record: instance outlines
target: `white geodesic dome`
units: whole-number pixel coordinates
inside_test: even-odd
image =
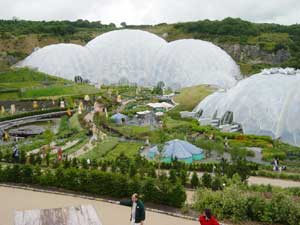
[[[235,87],[222,94],[215,93],[209,96],[200,103],[195,110],[203,110],[202,118],[212,118],[215,114],[219,119],[228,111],[233,113],[233,121],[242,125],[243,130],[245,134],[267,135],[275,138],[279,138],[284,141],[293,145],[300,145],[300,120],[298,119],[300,114],[300,72],[292,69],[272,69],[270,70],[265,70],[261,73],[252,76],[239,82]]]
[[[36,50],[22,61],[15,66],[20,67],[27,67],[39,70],[38,71],[64,78],[65,79],[74,80],[74,76],[81,76],[82,78],[91,80],[96,74],[95,69],[95,63],[94,58],[89,49],[75,44],[54,44]]]
[[[97,78],[100,82],[104,80],[109,80],[110,83],[115,83],[126,79],[131,82],[134,82],[140,85],[152,85],[154,84],[150,78],[151,69],[158,50],[167,43],[166,41],[158,36],[145,31],[124,29],[125,30],[118,30],[105,33],[99,36],[87,43],[86,47],[94,53],[97,64],[97,70],[99,75]]]
[[[177,88],[205,84],[215,85],[224,88],[229,88],[235,85],[240,75],[240,71],[238,66],[230,56],[223,50],[217,46],[209,42],[200,40],[188,39],[181,40],[170,42],[161,49],[158,54],[153,65],[153,80],[166,82],[165,83],[169,86]]]
[[[229,88],[235,85],[240,75],[240,71],[238,66],[228,54],[220,48],[209,42],[191,39],[175,41],[168,43],[163,39],[158,36],[145,31],[137,30],[122,29],[105,33],[88,42],[86,46],[82,46],[73,44],[62,44],[50,45],[35,51],[24,60],[18,63],[17,66],[35,68],[42,72],[61,77],[66,79],[73,80],[75,76],[80,76],[95,83],[115,84],[118,83],[136,83],[141,86],[156,85],[159,81],[163,81],[167,86],[177,89],[184,87],[206,84],[214,85],[223,88]]]
[[[219,91],[217,91],[208,96],[204,99],[194,108],[193,112],[200,112],[201,110],[201,117],[204,118],[212,118],[215,114],[217,115],[218,108],[218,104],[226,94],[227,93],[223,90]],[[203,110],[204,109],[206,110]]]

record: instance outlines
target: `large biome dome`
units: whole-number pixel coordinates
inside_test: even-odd
[[[94,53],[97,63],[97,69],[99,76],[97,80],[101,81],[105,79],[112,83],[116,83],[122,80],[127,80],[130,82],[134,82],[140,85],[152,85],[154,84],[150,78],[151,67],[153,63],[153,60],[156,56],[158,50],[166,44],[166,41],[158,36],[145,31],[124,29],[105,33],[99,36],[87,43],[86,47],[90,49]]]
[[[229,88],[235,85],[240,75],[240,71],[238,66],[230,56],[223,50],[217,46],[209,42],[205,41],[189,39],[180,40],[171,42],[164,46],[159,52],[155,62],[153,65],[153,79],[160,80],[172,87],[178,87],[176,88],[205,84],[215,85],[224,88]]]
[[[94,57],[88,49],[79,45],[73,44],[54,44],[39,49],[33,52],[33,53],[17,64],[17,67],[29,67],[48,74],[55,75],[61,77],[65,79],[74,80],[74,76],[81,76],[82,78],[91,80],[96,74],[94,69],[95,67]]]
[[[298,118],[300,114],[300,72],[292,69],[273,69],[269,70],[265,70],[261,73],[252,76],[239,82],[236,86],[224,93],[217,92],[209,96],[201,102],[194,110],[203,112],[201,118],[211,118],[216,117],[220,119],[224,116],[226,112],[232,112],[234,122],[241,124],[243,130],[245,134],[267,135],[275,138],[279,138],[283,141],[293,145],[300,145],[300,121]]]
[[[223,88],[229,88],[235,85],[240,74],[239,68],[230,56],[220,48],[213,44],[205,41],[191,39],[175,41],[168,43],[163,39],[158,36],[145,31],[124,29],[105,33],[88,42],[85,47],[73,44],[62,44],[50,45],[33,52],[33,53],[18,64],[18,66],[35,68],[42,72],[68,79],[73,80],[75,76],[80,76],[95,83],[136,83],[142,86],[156,85],[159,81],[163,81],[167,86],[178,89],[182,87],[192,86],[202,84],[214,85]]]

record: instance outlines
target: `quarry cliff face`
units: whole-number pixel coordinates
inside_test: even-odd
[[[270,52],[263,50],[257,45],[242,45],[237,43],[233,44],[223,43],[214,43],[223,49],[237,62],[242,62],[250,65],[259,64],[268,64],[274,66],[278,66],[291,58],[291,54],[288,50],[284,49],[280,49],[275,52]],[[12,65],[21,60],[28,55],[33,51],[34,47],[41,47],[49,44],[55,44],[61,42],[57,39],[53,39],[53,43],[51,39],[46,42],[43,40],[34,40],[34,44],[28,45],[28,38],[24,38],[24,43],[19,43],[23,41],[18,39],[18,45],[7,45],[7,39],[5,43],[1,43],[2,41],[0,40],[1,49],[0,54],[0,62],[8,65]],[[70,40],[70,43],[74,43],[78,44],[78,41]],[[5,45],[8,47],[5,49]]]
[[[289,51],[285,49],[281,49],[275,52],[269,52],[262,50],[259,46],[253,45],[228,44],[217,44],[222,48],[229,54],[238,62],[245,62],[251,64],[257,64],[259,63],[275,65],[281,64],[287,60],[290,59],[291,55]]]

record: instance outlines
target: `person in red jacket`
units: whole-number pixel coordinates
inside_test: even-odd
[[[204,214],[199,216],[199,221],[201,225],[220,225],[218,221],[213,217],[210,209],[205,209],[204,212]]]

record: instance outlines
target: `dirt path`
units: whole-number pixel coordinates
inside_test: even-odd
[[[103,225],[129,225],[130,208],[109,203],[81,198],[55,194],[37,192],[13,188],[4,187],[0,187],[0,196],[1,202],[5,202],[5,204],[0,204],[0,225],[13,225],[13,214],[14,210],[36,209],[41,208],[55,208],[67,206],[75,206],[83,204],[90,204],[94,206]],[[187,220],[153,212],[146,211],[146,225],[198,225],[200,224],[196,221]]]

